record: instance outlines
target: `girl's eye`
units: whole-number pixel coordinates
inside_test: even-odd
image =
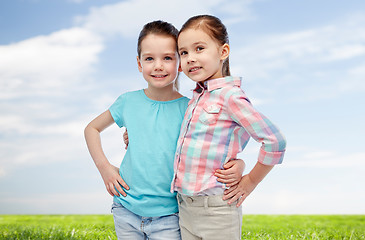
[[[172,60],[172,57],[165,57],[165,60]]]
[[[187,54],[187,51],[184,51],[180,52],[180,55],[182,56]]]
[[[154,59],[152,57],[148,57],[144,60],[148,61],[152,61]]]
[[[201,51],[205,48],[201,47],[197,47],[196,49],[197,51]]]

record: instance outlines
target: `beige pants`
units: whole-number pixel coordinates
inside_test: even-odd
[[[179,207],[179,215],[180,219],[179,221],[181,232],[182,240],[237,240],[241,239],[242,215],[242,207],[237,208],[235,203],[228,205],[227,202],[222,200],[222,195],[208,196],[189,196],[178,194],[177,196]]]

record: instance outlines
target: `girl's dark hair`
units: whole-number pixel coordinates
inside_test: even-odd
[[[179,31],[171,24],[170,23],[159,20],[151,22],[145,24],[140,33],[138,38],[137,49],[138,56],[140,59],[141,51],[141,44],[142,42],[149,34],[162,35],[171,37],[175,40],[176,44],[176,51],[178,51],[177,46],[177,40]],[[178,75],[173,86],[178,90],[178,84],[179,86],[178,80],[179,72]]]
[[[201,29],[206,32],[209,36],[220,44],[220,45],[229,44],[229,40],[227,30],[225,26],[221,21],[220,19],[214,16],[208,15],[198,15],[190,18],[185,22],[181,29],[179,33],[180,34],[185,30],[190,28]],[[225,76],[230,76],[229,57],[227,57],[223,64],[222,69],[222,75]]]

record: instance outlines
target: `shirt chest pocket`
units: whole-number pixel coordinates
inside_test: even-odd
[[[199,121],[200,121],[203,123],[208,125],[216,123],[219,117],[222,107],[221,105],[214,103],[210,103],[208,102],[204,104],[203,107],[201,114],[199,117]]]

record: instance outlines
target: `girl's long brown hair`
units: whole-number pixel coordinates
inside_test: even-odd
[[[213,39],[218,42],[221,46],[225,44],[229,44],[229,40],[227,30],[225,26],[221,21],[220,19],[214,16],[208,15],[199,15],[192,17],[187,20],[182,27],[179,33],[180,35],[184,30],[193,28],[197,29],[199,28],[206,32]],[[222,75],[225,76],[230,76],[229,58],[228,56],[224,62],[223,61],[222,71]]]

